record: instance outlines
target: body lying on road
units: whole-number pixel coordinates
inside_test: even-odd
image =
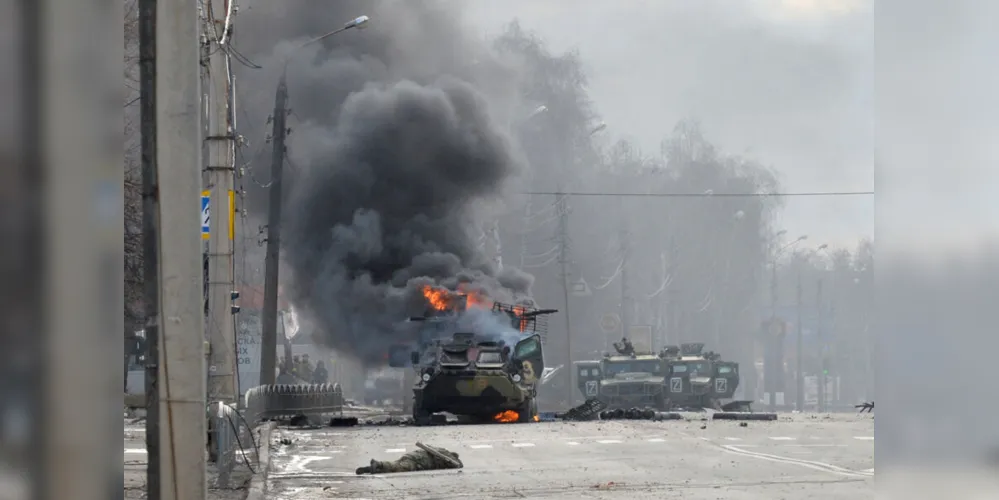
[[[374,474],[431,470],[454,469],[464,468],[458,454],[442,448],[430,446],[416,442],[417,450],[407,453],[397,460],[393,461],[380,461],[372,459],[369,466],[357,468],[355,474]]]

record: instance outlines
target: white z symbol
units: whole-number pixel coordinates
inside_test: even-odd
[[[721,378],[715,380],[716,390],[716,392],[721,393],[723,393],[727,391],[727,379]]]
[[[682,392],[682,379],[678,377],[670,378],[670,391],[676,393]]]

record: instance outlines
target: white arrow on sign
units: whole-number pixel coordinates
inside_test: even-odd
[[[208,234],[210,230],[210,200],[209,196],[203,194],[201,200],[201,218],[202,234]]]

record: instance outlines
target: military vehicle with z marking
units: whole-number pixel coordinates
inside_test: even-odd
[[[748,409],[751,401],[731,401],[725,404],[723,401],[732,399],[740,381],[738,362],[722,361],[719,354],[712,352],[703,352],[704,343],[688,343],[678,346],[668,346],[659,354],[668,364],[665,398],[670,409],[699,409],[708,408],[717,410],[732,411],[742,408]]]
[[[668,369],[666,361],[655,354],[645,353],[622,354],[614,355],[606,354],[602,360],[582,361],[576,362],[578,387],[586,399],[595,398],[605,403],[609,409],[641,407],[665,409],[666,403],[664,392],[664,377]]]
[[[394,346],[390,352],[390,366],[399,367],[409,364],[416,372],[417,377],[413,391],[413,417],[418,425],[430,423],[432,414],[444,412],[480,421],[527,422],[538,420],[537,391],[542,375],[545,371],[542,330],[537,329],[540,317],[558,311],[536,309],[525,306],[514,306],[493,302],[487,310],[477,310],[474,314],[487,314],[504,323],[505,336],[499,339],[485,332],[455,331],[458,315],[464,313],[464,307],[454,314],[437,314],[412,320],[425,322],[420,342],[414,351],[413,346]]]

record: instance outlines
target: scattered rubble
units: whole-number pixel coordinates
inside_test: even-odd
[[[620,409],[608,410],[600,412],[599,416],[601,420],[651,420],[655,421],[672,420],[679,420],[683,418],[679,413],[673,412],[664,412],[649,408],[629,408],[627,409]]]
[[[329,425],[331,427],[350,427],[358,425],[359,421],[358,417],[334,417],[330,420]]]
[[[761,421],[776,421],[779,416],[775,413],[767,413],[763,412],[759,413],[753,412],[716,412],[711,415],[713,420],[738,420]]]
[[[607,409],[607,404],[592,397],[583,403],[564,412],[539,412],[537,422],[569,421],[567,422],[622,420],[646,420],[655,421],[678,420],[693,420],[676,411],[660,411],[653,408],[645,407]],[[378,426],[413,426],[417,424],[411,416],[388,415],[384,414],[361,419],[357,417],[334,417],[329,422],[329,427]],[[738,411],[717,411],[709,410],[708,413],[700,412],[701,417],[692,419],[704,422],[712,420],[762,421],[773,421],[778,419],[777,413],[769,413]],[[460,418],[450,418],[445,414],[432,414],[428,425],[453,425],[473,422]],[[739,426],[746,427],[744,422]]]
[[[590,398],[583,403],[560,414],[556,412],[555,417],[557,419],[571,421],[585,421],[595,419],[607,406],[607,404],[595,398]]]

